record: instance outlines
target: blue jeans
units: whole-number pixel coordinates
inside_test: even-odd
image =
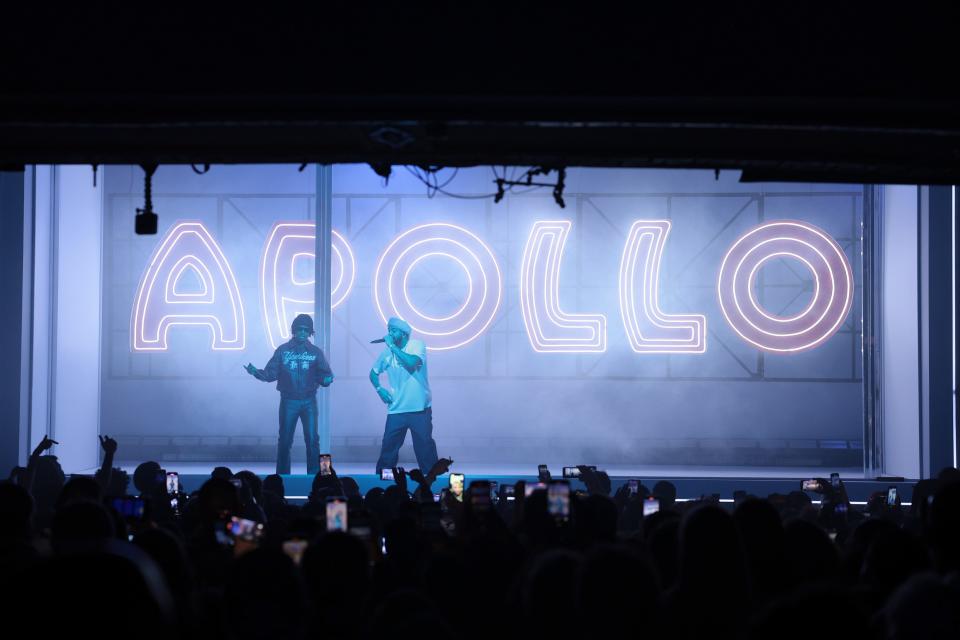
[[[380,455],[376,465],[376,472],[378,477],[382,469],[396,467],[400,449],[404,441],[407,429],[411,432],[414,450],[420,470],[425,474],[431,469],[438,459],[436,444],[432,437],[432,410],[428,407],[422,411],[391,414],[387,416]]]
[[[316,474],[319,469],[319,459],[318,410],[316,396],[301,400],[281,398],[279,409],[279,431],[277,451],[277,463],[276,470],[277,474],[290,474],[291,466],[290,453],[298,419],[302,422],[303,435],[306,449],[307,474]]]

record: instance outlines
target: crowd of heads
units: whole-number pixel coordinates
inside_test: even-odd
[[[311,493],[302,505],[286,499],[283,477],[217,467],[198,490],[189,494],[171,486],[158,462],[140,463],[132,477],[112,465],[116,443],[106,437],[104,465],[94,476],[65,476],[46,440],[0,487],[0,568],[10,613],[47,633],[126,632],[144,637],[221,639],[290,638],[382,638],[435,634],[444,638],[756,638],[960,638],[960,474],[953,468],[915,486],[909,507],[878,493],[863,507],[851,505],[842,482],[822,481],[815,495],[802,491],[761,497],[739,494],[735,503],[720,503],[714,495],[680,502],[670,482],[624,484],[614,490],[607,474],[585,466],[571,488],[567,512],[557,513],[547,486],[517,484],[511,493],[480,482],[460,494],[436,490],[446,482],[436,472],[395,470],[395,482],[362,493],[355,480],[332,473],[314,476]],[[331,530],[331,503],[345,512],[345,530]]]

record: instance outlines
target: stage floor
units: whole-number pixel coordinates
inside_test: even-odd
[[[716,478],[793,479],[829,476],[830,471],[819,468],[768,467],[674,466],[621,466],[616,465],[602,467],[612,478]],[[202,462],[160,461],[165,469],[185,475],[208,475],[215,466],[226,466],[233,471],[248,470],[262,476],[275,473],[274,463],[225,461],[221,462]],[[453,470],[468,477],[490,477],[497,476],[536,477],[536,465],[460,463],[455,462]],[[355,477],[374,474],[375,462],[334,464],[338,475]],[[843,479],[863,479],[862,469],[836,469]],[[306,464],[292,463],[292,475],[306,475]],[[121,468],[132,474],[137,464],[120,463]],[[561,467],[549,469],[555,477],[560,477]],[[93,469],[81,473],[93,473]]]
[[[631,478],[638,479],[650,489],[658,480],[668,480],[676,486],[678,499],[695,499],[705,495],[720,494],[722,500],[732,502],[733,491],[744,490],[749,494],[761,496],[798,490],[803,479],[829,476],[831,470],[820,468],[680,466],[610,466],[603,469],[610,476],[614,490]],[[160,461],[166,470],[178,472],[185,491],[197,490],[208,478],[214,466],[226,466],[234,472],[249,470],[262,477],[276,472],[273,463],[232,461],[200,462]],[[536,482],[536,465],[454,463],[453,471],[465,474],[467,484],[472,480],[485,479],[504,484],[513,484],[520,480]],[[889,486],[896,485],[903,502],[909,503],[914,481],[893,482],[864,479],[862,469],[835,469],[844,481],[851,500],[862,504],[875,492],[886,491]],[[374,487],[386,487],[392,484],[374,475],[374,463],[346,463],[334,464],[337,475],[353,477],[364,493]],[[286,498],[296,501],[305,500],[310,493],[313,477],[306,474],[305,465],[293,463],[293,473],[284,477]],[[447,485],[447,476],[441,476],[434,485],[434,492]],[[132,475],[137,464],[120,462],[119,466]],[[561,477],[561,467],[549,469],[555,478]],[[584,488],[579,481],[572,481],[574,489]],[[80,473],[92,474],[95,470],[90,469]]]

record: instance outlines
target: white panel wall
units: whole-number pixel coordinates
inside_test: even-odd
[[[61,444],[53,450],[66,473],[86,471],[98,466],[100,402],[100,326],[101,302],[102,189],[93,186],[91,168],[86,166],[37,167],[36,196],[33,376],[33,394],[30,441],[32,447],[47,433]]]
[[[883,388],[884,469],[886,474],[915,478],[920,477],[920,414],[918,328],[918,188],[914,186],[886,186],[884,190],[883,317],[882,328]]]

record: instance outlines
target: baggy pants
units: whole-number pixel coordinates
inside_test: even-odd
[[[319,469],[318,409],[316,396],[306,399],[281,399],[279,410],[279,432],[277,450],[277,461],[276,470],[277,474],[289,474],[291,469],[290,454],[298,419],[302,424],[303,435],[306,449],[307,474],[316,474]]]
[[[432,410],[428,407],[422,411],[391,414],[387,416],[380,455],[376,465],[376,472],[378,476],[383,468],[391,469],[397,465],[400,449],[404,441],[407,429],[411,432],[414,450],[420,470],[426,475],[438,459],[436,444],[432,436]]]

